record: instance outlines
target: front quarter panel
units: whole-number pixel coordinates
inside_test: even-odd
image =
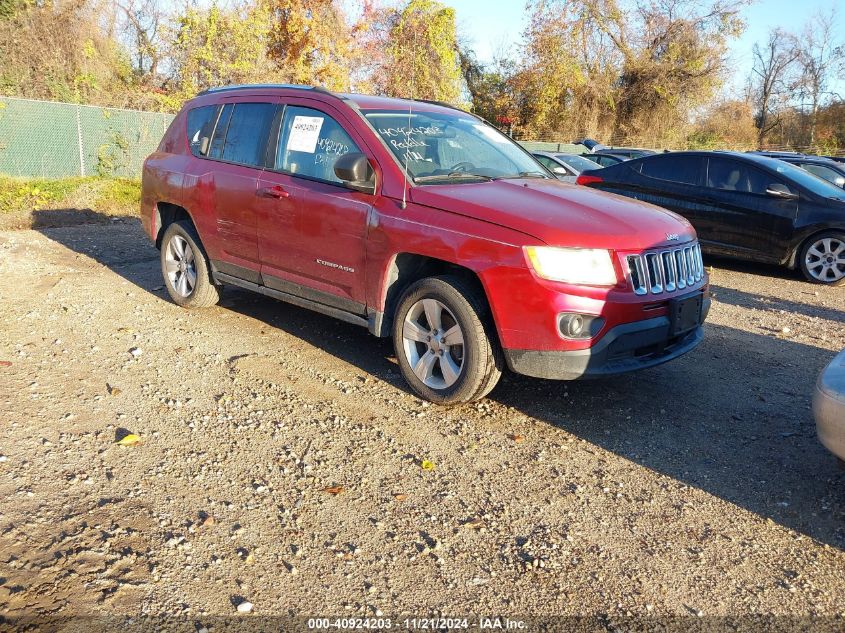
[[[478,276],[485,289],[497,327],[505,321],[507,307],[498,294],[493,295],[487,285],[490,279],[521,279],[527,271],[522,249],[524,245],[542,243],[522,233],[482,221],[411,203],[403,211],[398,201],[381,196],[375,201],[368,231],[367,304],[379,311],[385,311],[391,268],[398,254],[405,253],[424,256],[451,263],[470,269]]]

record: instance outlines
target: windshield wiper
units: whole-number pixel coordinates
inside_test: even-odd
[[[510,179],[527,178],[533,178],[531,177],[546,179],[550,177],[542,172],[534,171],[524,171],[514,175],[500,176],[495,178],[495,180]]]
[[[475,180],[489,181],[493,178],[479,174],[475,174],[466,172],[454,172],[447,174],[435,174],[413,178],[417,183],[441,180],[446,181],[470,179]]]

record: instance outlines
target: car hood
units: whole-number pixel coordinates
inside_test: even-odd
[[[695,231],[687,220],[660,207],[582,186],[568,184],[552,179],[509,179],[475,183],[418,186],[412,189],[411,199],[415,203],[489,222],[527,234],[549,245],[635,251],[665,245],[676,245],[695,238]]]

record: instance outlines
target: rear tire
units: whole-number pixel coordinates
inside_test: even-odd
[[[810,237],[800,249],[798,257],[798,266],[807,280],[813,283],[835,286],[845,284],[845,233],[838,231],[827,231]]]
[[[489,310],[482,293],[464,280],[454,275],[422,279],[411,285],[400,297],[393,321],[393,337],[395,351],[400,369],[411,390],[424,399],[438,404],[452,405],[470,402],[483,398],[493,389],[499,380],[504,362],[495,332],[489,321]]]
[[[170,224],[162,237],[160,261],[164,282],[170,296],[175,303],[187,309],[210,307],[219,301],[220,294],[210,275],[210,266],[196,230],[190,222],[183,220]]]

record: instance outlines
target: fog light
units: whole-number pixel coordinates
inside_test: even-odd
[[[597,316],[575,313],[562,313],[558,315],[558,328],[560,333],[564,338],[575,339],[588,339],[594,337],[602,328],[604,321],[601,317]]]

